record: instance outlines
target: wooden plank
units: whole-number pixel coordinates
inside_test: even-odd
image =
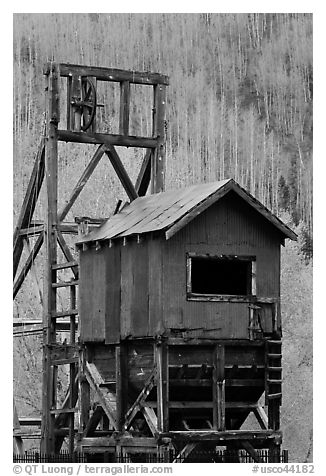
[[[135,185],[136,192],[137,192],[139,197],[141,196],[145,196],[150,182],[151,176],[151,165],[152,149],[147,149],[146,153],[141,166]]]
[[[157,144],[157,139],[155,138],[135,136],[128,136],[113,134],[100,133],[80,132],[64,130],[58,130],[58,140],[66,142],[80,143],[93,144],[103,144],[107,146],[114,146],[137,147],[144,148],[155,148]]]
[[[119,127],[119,134],[121,135],[128,136],[129,132],[129,127],[130,105],[130,82],[127,80],[120,82],[120,104]]]
[[[105,339],[106,343],[118,343],[120,340],[121,325],[120,318],[121,294],[121,272],[120,247],[116,246],[111,248],[106,248],[106,258],[105,256],[106,264],[106,281],[105,285],[106,305],[105,303],[106,308],[111,310],[105,321]]]
[[[88,180],[94,171],[96,167],[100,161],[105,152],[105,146],[99,146],[94,155],[88,164],[84,171],[82,175],[75,186],[68,201],[67,200],[62,210],[58,214],[58,218],[59,222],[62,222],[68,213],[78,197],[82,191]]]
[[[77,344],[52,344],[49,349],[49,353],[53,364],[58,365],[62,365],[67,363],[78,362],[79,348]]]
[[[44,177],[45,167],[45,138],[42,137],[38,150],[33,168],[27,189],[18,219],[13,238],[13,274],[15,278],[23,248],[23,242],[19,234],[20,230],[28,227],[32,219]]]
[[[26,261],[19,275],[14,284],[13,289],[13,298],[15,298],[25,279],[28,273],[31,268],[34,261],[43,243],[44,239],[44,232],[42,232],[37,239],[35,244]]]
[[[69,262],[59,263],[52,265],[52,269],[60,270],[63,269],[74,267],[79,265],[78,261],[74,261],[76,260]]]
[[[58,318],[63,317],[72,316],[76,316],[78,314],[78,310],[76,309],[67,309],[69,310],[54,312],[56,313],[52,313],[52,317]]]
[[[18,337],[24,335],[42,333],[43,329],[43,322],[40,320],[30,320],[32,321],[14,322],[13,325],[14,329],[13,331],[14,337]],[[64,321],[60,320],[62,321],[56,322],[56,332],[69,332],[70,328],[70,324],[68,321]]]
[[[131,424],[133,419],[137,413],[144,405],[146,399],[153,388],[155,384],[155,380],[158,373],[156,365],[152,371],[149,377],[145,382],[142,390],[138,396],[135,401],[129,409],[125,416],[124,429],[128,430]]]
[[[166,89],[164,85],[161,84],[154,86],[154,96],[153,119],[153,136],[158,138],[158,144],[154,151],[151,162],[151,193],[159,193],[164,191],[165,187],[165,125],[164,121],[165,117]]]
[[[262,429],[268,429],[268,418],[263,407],[262,407],[258,405],[254,410],[253,408],[253,412],[259,424]]]
[[[35,236],[43,232],[44,230],[44,226],[42,225],[38,226],[31,226],[27,228],[20,229],[19,234],[20,236],[24,237]]]
[[[67,287],[71,286],[75,286],[79,284],[79,281],[77,280],[73,280],[66,282],[62,282],[52,283],[52,287],[55,288]]]
[[[123,431],[125,424],[125,417],[127,409],[128,403],[128,389],[127,356],[127,351],[126,347],[122,344],[115,346],[115,354],[116,376],[116,419],[118,431]]]
[[[166,438],[170,438],[174,441],[190,441],[213,441],[230,441],[237,440],[241,441],[245,440],[252,441],[263,441],[267,440],[274,441],[281,441],[282,437],[282,433],[280,431],[268,430],[245,430],[229,431],[231,430],[224,431],[202,430],[194,431],[196,430],[189,430],[187,431],[172,431],[159,433],[159,439]]]
[[[97,406],[94,411],[91,417],[88,421],[82,435],[83,438],[90,436],[96,429],[104,413],[102,408],[101,406]]]
[[[100,385],[104,383],[102,378],[94,364],[86,362],[85,369],[85,375],[88,381],[93,389],[96,393],[100,403],[104,411],[108,417],[113,427],[117,430],[116,415],[116,403],[114,395],[105,389],[101,389]]]
[[[132,201],[139,197],[124,166],[121,160],[114,147],[115,146],[107,145],[105,151],[109,158],[111,163],[121,182],[130,200]]]
[[[172,409],[193,408],[197,409],[208,408],[213,408],[213,403],[208,401],[169,401],[169,408]],[[155,401],[148,401],[147,400],[146,405],[151,408],[157,408],[157,402]]]
[[[183,463],[186,458],[187,458],[197,445],[196,443],[190,443],[186,445],[185,445],[172,462],[175,463]]]
[[[173,409],[186,408],[213,408],[213,402],[207,401],[192,401],[169,401],[169,408]],[[257,408],[257,403],[239,402],[225,402],[225,408],[232,409],[249,410],[253,410]],[[146,401],[146,405],[150,408],[157,408],[157,401]]]
[[[60,114],[59,109],[59,78],[58,71],[55,65],[52,65],[48,79],[47,108],[47,136],[45,159],[46,197],[45,238],[45,264],[43,278],[44,289],[43,293],[44,299],[43,328],[44,328],[43,339],[43,358],[42,362],[43,368],[42,397],[42,430],[41,451],[48,454],[55,453],[54,416],[50,414],[50,410],[56,401],[54,380],[56,373],[51,362],[49,345],[56,341],[56,336],[55,321],[52,317],[52,312],[56,310],[57,306],[57,297],[56,290],[52,288],[52,282],[56,282],[56,271],[52,269],[52,265],[57,262],[57,248],[56,235],[57,213],[58,189],[58,150],[57,131]]]
[[[169,351],[168,346],[165,341],[155,345],[155,358],[157,370],[157,399],[158,405],[157,409],[158,421],[158,431],[168,431],[169,425],[169,371],[168,367],[169,363],[168,353]]]
[[[63,63],[59,63],[60,77],[68,77],[71,75],[90,76],[94,76],[97,80],[118,82],[127,81],[136,84],[148,84],[146,85],[162,84],[169,85],[169,80],[168,76],[157,73],[132,71],[110,68],[93,66],[89,66]],[[47,75],[49,74],[52,63],[46,63],[43,68],[43,74]]]
[[[153,436],[157,436],[158,430],[157,417],[153,409],[146,406],[145,406],[141,408],[141,412],[142,412],[151,432]]]
[[[79,427],[79,431],[83,433],[85,432],[88,424],[89,424],[90,406],[91,408],[90,397],[90,385],[83,373],[79,379],[79,410],[80,414]],[[84,366],[83,369],[84,371]]]
[[[213,429],[222,431],[225,430],[225,374],[224,370],[225,360],[225,347],[221,345],[217,345],[214,350],[213,357],[213,404],[214,402],[213,411]]]
[[[58,453],[61,449],[64,439],[67,434],[67,432],[57,433],[60,429],[66,428],[68,422],[71,421],[71,413],[59,413],[55,418],[53,428],[54,426],[54,433],[56,434],[55,443],[55,452]],[[73,377],[73,382],[69,382],[74,386],[69,385],[64,401],[62,405],[62,409],[70,408],[70,409],[75,407],[77,403],[78,389],[78,376],[76,371]]]
[[[19,420],[20,426],[41,426],[41,421],[42,421],[41,417],[34,417],[30,416],[32,417],[19,417]]]
[[[77,409],[75,408],[62,408],[58,409],[54,409],[50,410],[50,413],[53,415],[57,415],[68,414],[77,412]]]

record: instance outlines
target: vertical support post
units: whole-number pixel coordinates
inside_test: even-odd
[[[270,445],[268,457],[269,463],[279,463],[281,460],[281,446],[278,442],[274,442]]]
[[[69,386],[70,390],[69,399],[69,407],[72,409],[75,405],[76,398],[75,391],[76,365],[74,362],[69,365]],[[75,418],[75,414],[71,412],[70,416],[69,427],[69,453],[72,455],[74,452],[74,440],[75,432],[74,428]],[[76,326],[75,315],[70,315],[70,343],[72,346],[75,342],[76,334]],[[70,309],[76,309],[76,286],[70,286]]]
[[[166,87],[167,86],[160,84],[154,86],[154,96],[153,119],[153,136],[157,138],[158,142],[153,154],[152,155],[151,180],[151,193],[156,193],[163,192],[165,187],[165,135],[165,121]]]
[[[169,386],[168,353],[168,344],[165,342],[160,342],[155,345],[155,358],[158,372],[157,381],[157,407],[158,429],[159,432],[165,432],[169,431]]]
[[[128,400],[127,399],[128,391],[127,368],[127,350],[126,346],[122,344],[116,346],[115,350],[116,366],[116,409],[117,413],[116,418],[118,431],[123,431],[123,427],[125,419],[125,415],[127,411]]]
[[[42,452],[49,454],[54,453],[54,435],[53,420],[50,411],[54,396],[54,387],[52,379],[50,345],[56,342],[55,321],[51,316],[56,310],[56,289],[51,286],[56,280],[56,271],[51,268],[57,261],[56,229],[57,221],[58,167],[58,155],[57,132],[59,117],[59,87],[58,89],[59,75],[57,65],[52,64],[47,79],[48,94],[47,95],[47,131],[45,160],[46,180],[47,212],[45,219],[45,259],[44,282],[44,301],[43,324],[43,379],[42,402],[42,429],[41,448]]]
[[[280,428],[280,402],[279,398],[274,400],[269,400],[268,405],[268,425],[269,429],[275,430],[279,430]]]
[[[120,83],[120,105],[119,128],[119,135],[129,135],[129,127],[130,105],[130,85],[129,81],[124,81]]]
[[[225,349],[223,345],[218,344],[214,349],[213,362],[213,426],[214,430],[222,431],[225,430],[225,377],[224,373],[225,365]]]
[[[80,348],[79,359],[79,383],[78,387],[79,395],[78,405],[79,415],[79,433],[82,434],[85,429],[89,419],[90,407],[90,386],[85,376],[85,350]]]

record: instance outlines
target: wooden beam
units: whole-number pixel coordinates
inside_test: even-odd
[[[97,406],[94,411],[91,417],[88,421],[82,435],[83,438],[90,436],[96,429],[104,413],[102,408],[101,406]]]
[[[105,151],[109,158],[113,167],[119,178],[128,196],[131,201],[139,197],[124,166],[118,154],[113,146],[107,145]]]
[[[19,420],[20,426],[41,426],[41,421],[42,421],[41,417],[19,417]]]
[[[38,237],[31,252],[30,253],[19,275],[14,284],[13,289],[13,298],[15,298],[25,279],[27,275],[33,264],[34,260],[36,257],[43,243],[44,239],[44,233],[42,232]]]
[[[85,368],[85,375],[90,385],[96,393],[98,399],[104,411],[108,417],[113,427],[117,430],[116,413],[116,403],[109,394],[110,392],[106,389],[101,389],[100,387],[104,382],[102,378],[94,364],[86,361]]]
[[[123,431],[125,424],[125,416],[128,406],[128,371],[127,367],[128,363],[127,359],[128,359],[127,351],[126,347],[122,344],[115,346],[116,381],[116,417],[117,427],[118,431]]]
[[[169,401],[169,409],[190,408],[213,408],[213,402],[207,401]],[[257,408],[257,403],[237,402],[225,402],[225,408],[244,410],[253,410]],[[151,408],[157,408],[157,401],[146,401],[145,406]]]
[[[54,416],[50,414],[50,410],[55,402],[55,395],[56,387],[53,380],[56,374],[51,361],[49,352],[49,345],[56,341],[56,336],[55,321],[52,317],[52,312],[56,310],[57,304],[57,297],[56,290],[52,288],[52,282],[56,282],[56,271],[52,269],[52,265],[57,262],[57,247],[56,236],[57,214],[58,188],[58,150],[57,131],[60,114],[59,107],[59,74],[56,66],[53,64],[49,74],[47,85],[47,109],[46,113],[47,121],[47,135],[45,159],[46,195],[45,240],[45,262],[43,278],[44,292],[43,291],[44,301],[43,324],[44,331],[43,336],[43,356],[42,363],[43,367],[42,398],[42,431],[41,452],[49,454],[55,453]]]
[[[254,410],[253,408],[253,412],[259,424],[262,429],[268,429],[268,418],[263,407],[262,407],[258,405]]]
[[[163,192],[165,188],[165,120],[166,87],[162,84],[154,86],[154,96],[153,119],[153,136],[159,138],[151,161],[151,193],[156,193]]]
[[[27,189],[21,209],[20,213],[14,233],[13,240],[13,273],[15,278],[23,248],[23,242],[19,233],[22,228],[28,228],[33,216],[35,208],[44,178],[45,164],[45,138],[42,137],[38,150],[33,168]]]
[[[183,448],[179,453],[174,459],[172,462],[175,463],[183,463],[186,458],[187,458],[197,445],[196,443],[188,443],[188,444],[183,447]]]
[[[89,66],[63,63],[59,63],[60,77],[69,77],[70,75],[93,76],[98,80],[116,82],[128,81],[135,84],[142,84],[147,85],[162,84],[169,85],[169,80],[168,76],[157,73],[132,71],[110,68],[93,66]],[[43,68],[43,74],[48,75],[51,67],[51,63],[46,63]]]
[[[29,226],[28,228],[24,228],[20,229],[19,234],[22,237],[36,236],[44,231],[44,226],[42,225],[38,226]]]
[[[13,333],[14,337],[19,337],[25,335],[37,334],[43,332],[43,322],[40,320],[31,320],[27,321],[13,322]],[[70,328],[70,322],[62,320],[56,322],[56,332],[69,332]]]
[[[158,431],[157,417],[153,409],[146,406],[141,408],[141,412],[142,412],[151,432],[153,436],[157,436]]]
[[[60,247],[65,257],[69,263],[73,261],[75,261],[73,256],[63,236],[59,230],[57,230],[57,239]],[[73,273],[76,280],[78,279],[79,274],[78,270],[78,266],[72,266],[71,269]]]
[[[168,346],[166,342],[165,342],[155,344],[155,358],[157,369],[157,399],[158,405],[157,409],[158,421],[158,431],[168,431],[169,425],[169,385],[168,354]]]
[[[253,458],[254,462],[258,463],[262,462],[262,460],[257,453],[250,442],[245,440],[244,440],[240,442],[242,446],[252,458]]]
[[[51,359],[54,365],[61,365],[73,362],[78,362],[79,352],[79,346],[76,344],[53,344],[49,346],[49,351]]]
[[[68,387],[62,406],[62,410],[74,408],[77,402],[78,394],[78,375],[76,371],[74,378],[73,387],[73,391],[71,394],[71,386]],[[70,412],[65,413],[63,412],[58,414],[55,418],[54,423],[54,432],[61,429],[66,427],[68,422],[70,418]],[[65,435],[61,434],[60,436],[57,432],[55,440],[55,449],[56,453],[60,452],[64,439]]]
[[[282,439],[282,434],[280,431],[268,430],[239,430],[235,431],[231,430],[224,431],[202,430],[189,430],[185,431],[177,431],[161,432],[158,439],[166,438],[170,438],[174,441],[179,442],[210,441],[214,442],[235,441],[237,440],[242,441],[244,440],[261,442],[266,440],[280,443]]]
[[[225,430],[225,372],[224,368],[225,364],[225,347],[222,345],[217,345],[214,350],[213,357],[213,404],[214,402],[213,411],[213,429],[222,431]]]
[[[17,408],[16,410],[15,400],[13,400],[13,428],[15,433],[16,430],[16,435],[14,434],[14,446],[16,447],[16,451],[15,452],[22,456],[24,453],[24,446],[22,438],[17,432],[21,431],[20,423],[20,419],[18,417]]]
[[[129,409],[125,416],[124,427],[127,430],[130,426],[134,417],[141,409],[144,405],[146,399],[153,388],[155,384],[155,380],[157,376],[158,371],[156,366],[155,366],[145,383],[140,393],[133,404]]]
[[[143,160],[139,174],[136,181],[135,188],[139,196],[145,196],[150,182],[151,176],[151,167],[152,149],[147,149],[145,156]]]
[[[150,148],[155,148],[157,145],[157,139],[154,137],[126,136],[122,135],[101,133],[79,132],[64,130],[58,130],[58,140],[66,142],[82,143],[91,144],[102,144],[106,145],[131,147]]]
[[[119,134],[121,135],[128,136],[129,132],[129,127],[130,105],[130,82],[127,80],[120,82],[120,104],[119,127]]]
[[[58,215],[58,221],[62,222],[66,216],[80,194],[96,167],[100,161],[105,152],[105,146],[101,145],[98,148],[75,186],[69,199],[65,204],[63,208]]]

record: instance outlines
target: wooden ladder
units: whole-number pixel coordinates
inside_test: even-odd
[[[265,365],[265,404],[268,405],[271,400],[277,400],[279,405],[281,405],[282,395],[282,344],[281,340],[266,340]]]
[[[70,452],[74,452],[75,421],[76,405],[78,398],[78,362],[76,362],[76,354],[75,350],[76,344],[76,335],[77,331],[76,318],[78,315],[76,291],[78,283],[79,267],[77,261],[73,260],[73,256],[65,254],[68,261],[51,265],[52,272],[52,293],[56,294],[59,288],[70,287],[69,305],[69,309],[57,311],[57,298],[54,299],[55,307],[51,312],[51,318],[56,323],[56,318],[62,318],[69,317],[69,327],[70,333],[69,340],[69,344],[55,344],[68,352],[64,363],[69,365],[69,384],[63,405],[59,408],[57,408],[55,391],[53,397],[53,406],[49,412],[55,417],[54,424],[55,432],[68,425],[69,447]],[[70,281],[57,282],[57,271],[71,268],[74,276]],[[64,440],[64,435],[57,435],[55,439],[55,452],[59,452]],[[52,358],[52,364],[54,369],[63,363]],[[56,376],[58,371],[54,370]],[[55,386],[56,377],[53,384]]]

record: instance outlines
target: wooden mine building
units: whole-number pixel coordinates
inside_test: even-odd
[[[42,325],[44,347],[43,366],[42,449],[48,453],[57,453],[67,437],[71,452],[80,451],[97,461],[114,461],[120,454],[143,461],[160,456],[165,461],[188,461],[195,449],[246,450],[255,462],[260,460],[256,449],[269,449],[269,461],[279,461],[282,437],[280,429],[280,410],[282,395],[282,369],[280,293],[280,248],[286,239],[296,239],[296,234],[232,179],[164,192],[164,116],[166,76],[65,64],[48,64],[45,69],[48,101],[46,136],[42,141],[14,237],[14,267],[17,272],[24,237],[28,232],[43,176],[47,176],[47,216],[33,250],[14,283],[15,297],[42,243],[46,243],[45,307]],[[82,222],[83,232],[76,240],[80,260],[74,258],[63,237],[65,231],[77,233],[77,226],[65,223],[64,219],[99,161],[104,154],[108,157],[128,195],[130,201],[98,227]],[[57,179],[58,141],[98,144],[98,148],[63,209],[57,210]],[[113,81],[121,83],[119,135],[98,132],[96,128],[96,85],[97,81]],[[133,83],[153,86],[154,92],[152,137],[129,136],[130,87]],[[136,183],[132,183],[115,149],[115,145],[142,147],[147,149]],[[55,391],[58,365],[70,365],[70,385],[62,408],[58,408]],[[67,78],[67,129],[59,129],[59,78]],[[65,286],[70,289],[71,309],[58,311],[56,289]],[[259,430],[242,430],[241,426],[252,411],[260,426]],[[63,345],[56,341],[60,328],[70,331],[70,343]],[[58,271],[70,269],[73,274],[71,281],[58,281]],[[66,260],[58,263],[57,244]],[[266,413],[260,402],[265,392]],[[17,442],[21,434],[16,426]],[[151,194],[146,194],[151,183]]]

